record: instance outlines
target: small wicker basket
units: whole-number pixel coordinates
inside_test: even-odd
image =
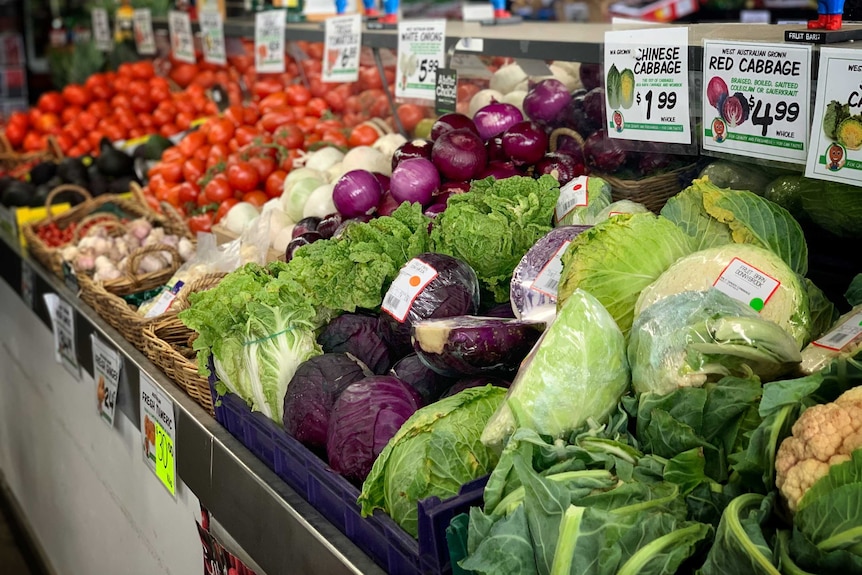
[[[53,135],[49,135],[46,139],[47,143],[46,149],[32,152],[23,152],[15,151],[5,134],[0,133],[0,171],[7,172],[14,172],[16,168],[28,166],[33,163],[52,161],[58,162],[64,158],[64,155]]]

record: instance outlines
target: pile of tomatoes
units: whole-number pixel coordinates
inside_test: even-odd
[[[78,225],[76,222],[70,222],[66,227],[60,228],[55,220],[38,227],[35,231],[39,238],[49,247],[55,248],[66,245],[74,239]],[[102,218],[97,217],[85,223],[80,230],[79,237],[84,237],[90,228],[109,219],[108,217]]]

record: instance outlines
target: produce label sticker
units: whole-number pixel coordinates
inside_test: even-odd
[[[399,274],[390,286],[383,301],[381,309],[400,322],[404,321],[414,301],[427,285],[439,275],[436,269],[417,258],[413,258],[400,270]]]
[[[182,11],[169,11],[169,32],[173,57],[179,61],[190,63],[195,63],[196,59],[192,31],[189,13]]]
[[[176,498],[176,483],[175,430],[176,420],[173,402],[155,383],[149,376],[141,371],[140,378],[140,420],[144,460],[147,465],[174,498]]]
[[[862,54],[857,50],[833,48],[821,48],[815,107],[813,115],[812,127],[805,176],[858,186],[862,185]]]
[[[606,82],[606,126],[610,137],[627,140],[690,144],[692,137],[690,123],[688,61],[688,28],[662,28],[652,29],[605,32],[604,71]]]
[[[22,259],[21,264],[21,296],[29,309],[33,309],[34,302],[35,284],[33,269],[26,260]]]
[[[55,359],[59,363],[77,379],[80,379],[80,367],[77,359],[75,333],[75,317],[74,308],[55,294],[45,294],[44,299],[51,318],[55,347]]]
[[[398,22],[398,56],[396,74],[396,98],[421,100],[433,103],[435,99],[437,69],[445,67],[445,38],[446,20],[418,20]]]
[[[256,71],[260,73],[281,73],[285,71],[285,25],[287,13],[286,9],[279,9],[255,13],[255,63]]]
[[[813,342],[814,346],[825,348],[833,351],[840,352],[851,344],[856,342],[862,339],[862,311],[851,316],[844,322],[819,339]]]
[[[588,205],[588,176],[580,176],[570,181],[561,188],[559,197],[555,209],[555,216],[557,222],[561,221],[573,210],[579,207],[583,207]]]
[[[811,45],[759,44],[705,40],[703,67],[703,149],[789,163],[804,164],[807,156],[809,118]]]
[[[208,10],[198,14],[201,34],[201,41],[204,61],[210,63],[220,65],[226,64],[226,49],[223,22],[220,12]]]
[[[134,34],[137,50],[140,55],[156,55],[156,46],[152,23],[151,12],[148,8],[134,9],[133,24]]]
[[[110,51],[113,47],[113,42],[107,10],[104,8],[93,8],[91,11],[91,22],[93,37],[97,50],[102,51]]]
[[[713,287],[736,300],[746,304],[759,313],[763,309],[780,285],[780,282],[760,270],[738,258],[733,258],[714,283]]]
[[[438,68],[437,72],[435,94],[435,112],[440,115],[456,112],[457,102],[458,73],[456,69]]]
[[[353,82],[358,79],[358,75],[361,40],[362,23],[360,14],[328,18],[325,22],[325,39],[322,78],[324,82]]]
[[[558,249],[537,276],[529,288],[556,300],[563,267],[561,259],[572,241],[566,240]]]
[[[101,419],[106,422],[109,427],[113,427],[115,409],[122,364],[121,357],[118,352],[99,339],[95,334],[91,334],[93,358],[93,369],[96,386],[97,409]]]

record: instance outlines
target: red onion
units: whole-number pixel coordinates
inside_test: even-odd
[[[526,115],[531,119],[538,122],[549,122],[555,119],[564,109],[571,99],[568,89],[562,82],[554,78],[549,78],[539,82],[530,89],[524,99],[523,108]]]
[[[457,113],[449,113],[442,116],[436,120],[432,126],[430,136],[431,140],[435,140],[444,133],[454,130],[465,128],[470,130],[478,135],[479,133],[474,122],[470,118],[463,114]]]
[[[389,191],[390,187],[390,177],[384,174],[377,172],[373,172],[376,179],[377,179],[381,186],[382,191],[385,192]]]
[[[324,239],[328,239],[332,237],[342,222],[342,216],[337,212],[330,214],[321,220],[317,227],[316,231],[322,235]]]
[[[486,141],[501,134],[514,124],[523,121],[523,115],[519,109],[513,105],[505,103],[496,102],[492,102],[476,112],[473,119],[480,137]]]
[[[460,129],[448,132],[439,137],[435,142],[432,151],[432,161],[443,176],[451,180],[471,180],[486,166],[486,152],[482,140],[474,133],[466,129]]]
[[[343,175],[334,186],[332,199],[337,210],[344,216],[348,218],[364,215],[371,214],[380,202],[383,193],[382,186],[374,174],[365,170],[352,170]]]
[[[589,166],[596,169],[599,173],[612,174],[618,170],[626,161],[627,155],[618,140],[609,138],[606,130],[599,130],[590,136],[585,142],[584,151],[585,158]]]
[[[424,215],[433,218],[440,214],[445,210],[447,206],[446,202],[439,202],[433,204],[424,210]]]
[[[482,172],[479,177],[480,178],[493,177],[499,180],[508,178],[519,174],[514,165],[510,162],[490,162]]]
[[[381,203],[377,206],[377,214],[380,216],[389,216],[399,207],[401,202],[396,201],[389,190],[383,193]]]
[[[442,184],[440,188],[440,192],[438,196],[448,192],[454,194],[468,192],[470,189],[470,181],[450,181]]]
[[[535,172],[542,175],[546,174],[554,176],[562,186],[573,179],[586,173],[586,169],[582,160],[569,154],[558,151],[546,154],[535,166]]]
[[[288,244],[285,251],[285,261],[290,263],[297,249],[320,239],[323,239],[322,235],[315,231],[309,231],[298,236],[292,239]]]
[[[436,167],[430,160],[423,158],[410,158],[402,161],[393,172],[391,180],[391,194],[395,201],[417,203],[426,206],[431,203],[433,194],[437,191],[440,185],[440,178]]]
[[[502,136],[503,149],[507,156],[517,165],[526,164],[533,164],[539,161],[547,151],[548,145],[548,135],[536,124],[525,120],[509,128]]]
[[[488,140],[486,143],[486,148],[489,162],[494,161],[504,161],[508,159],[503,149],[501,136],[497,136]]]
[[[315,217],[308,217],[302,219],[296,223],[291,233],[291,237],[295,238],[305,233],[317,231],[319,225],[322,219]]]
[[[392,159],[392,169],[394,170],[401,161],[412,158],[424,158],[430,160],[433,143],[431,140],[423,139],[415,139],[400,146],[394,153]]]

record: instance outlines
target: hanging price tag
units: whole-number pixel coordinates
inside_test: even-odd
[[[147,374],[140,372],[140,423],[143,442],[143,450],[144,460],[146,464],[170,493],[176,498],[176,473],[175,428],[176,422],[173,402],[155,383]]]
[[[96,395],[98,412],[100,416],[109,426],[113,427],[114,416],[118,390],[122,360],[118,352],[99,339],[95,334],[91,334],[93,358],[93,372],[96,385]]]
[[[821,48],[816,98],[812,126],[810,146],[807,159],[805,176],[862,187],[862,53],[855,49]]]
[[[435,112],[439,115],[456,112],[457,100],[458,72],[454,69],[440,68],[437,71],[435,94]]]
[[[75,327],[75,315],[74,308],[55,294],[45,294],[44,299],[51,318],[55,347],[55,359],[77,379],[80,379],[80,369],[76,352]]]
[[[151,11],[147,8],[135,9],[133,19],[134,35],[138,53],[142,55],[152,55],[156,54],[155,38],[152,24]]]
[[[255,13],[255,65],[257,73],[281,73],[285,71],[285,35],[286,9],[280,9]]]
[[[201,40],[204,60],[209,63],[220,65],[226,64],[226,48],[222,18],[220,12],[208,10],[204,12],[200,12],[198,16],[199,20],[201,35]]]
[[[172,55],[176,60],[189,63],[195,63],[196,61],[190,18],[188,12],[178,11],[170,11],[168,24],[171,44]]]
[[[96,48],[100,51],[110,51],[113,47],[113,42],[107,10],[103,8],[93,8],[91,12],[91,22],[93,34],[93,38],[95,42]]]
[[[398,23],[398,55],[396,75],[396,97],[407,99],[421,100],[435,102],[436,76],[437,69],[445,66],[445,38],[446,20],[418,20],[416,21],[403,21]]]
[[[33,269],[26,260],[22,259],[21,264],[21,295],[23,300],[29,309],[33,309],[34,299],[34,289],[35,287]]]
[[[703,67],[703,149],[771,160],[804,164],[807,156],[809,116],[811,45],[759,44],[705,40]]]
[[[688,28],[662,28],[639,30],[605,32],[604,72],[606,84],[606,124],[610,138],[642,141],[691,144],[691,121],[689,108],[688,47]]]
[[[358,78],[358,72],[361,43],[361,32],[362,26],[361,15],[356,14],[329,18],[325,21],[325,46],[322,78],[324,82],[355,82]]]

